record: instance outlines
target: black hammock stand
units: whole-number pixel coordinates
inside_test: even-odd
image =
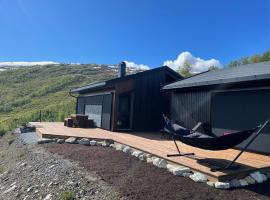
[[[178,156],[187,156],[194,155],[194,153],[181,153],[179,148],[176,142],[178,140],[185,144],[198,148],[216,151],[220,150],[224,150],[232,148],[246,140],[254,133],[254,136],[250,140],[241,150],[231,162],[224,167],[212,168],[211,171],[224,170],[233,168],[233,165],[236,161],[246,150],[255,140],[261,133],[264,128],[265,128],[269,121],[266,121],[262,124],[253,129],[249,130],[242,131],[225,135],[219,136],[214,137],[190,130],[190,134],[186,134],[186,130],[190,129],[182,129],[185,134],[181,134],[181,130],[174,131],[171,123],[169,119],[164,117],[166,123],[165,128],[172,137],[178,152],[177,154],[173,154],[167,155],[167,157]]]

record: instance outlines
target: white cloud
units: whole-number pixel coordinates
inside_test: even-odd
[[[39,62],[0,62],[0,67],[6,67],[4,66],[14,67],[27,66],[42,65],[50,65],[55,64],[53,65],[59,64],[61,63],[49,61],[41,61]]]
[[[222,65],[219,60],[213,59],[205,60],[201,58],[193,56],[190,52],[186,51],[181,53],[180,53],[176,59],[174,60],[169,60],[165,61],[163,65],[169,66],[170,67],[175,70],[179,70],[185,63],[190,63],[191,65],[191,72],[194,73],[199,73],[205,71],[206,71],[210,68],[208,67],[214,66],[220,68],[222,67]]]
[[[140,70],[148,70],[151,68],[149,66],[142,64],[137,64],[133,62],[125,61],[127,67],[129,67]]]

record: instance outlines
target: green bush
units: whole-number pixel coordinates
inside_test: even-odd
[[[75,198],[75,194],[71,191],[64,191],[61,196],[61,199],[64,200],[74,200]]]

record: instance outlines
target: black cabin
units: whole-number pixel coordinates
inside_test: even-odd
[[[118,78],[113,79],[102,82],[92,84],[70,91],[73,93],[78,93],[76,113],[88,115],[88,119],[94,119],[96,126],[107,130],[116,131],[156,131],[162,128],[163,123],[162,118],[162,113],[168,113],[169,107],[168,99],[161,89],[165,85],[181,79],[182,77],[177,73],[171,69],[165,66],[145,71],[130,75],[125,75],[126,67],[124,62],[118,66]]]
[[[193,127],[198,121],[205,122],[205,131],[213,131],[217,136],[226,132],[230,132],[252,128],[270,118],[270,61],[260,63],[245,65],[233,68],[228,68],[220,70],[205,72],[168,85],[162,88],[171,94],[171,118],[189,128]],[[250,146],[250,150],[262,152],[270,153],[270,127],[267,127],[262,135]]]

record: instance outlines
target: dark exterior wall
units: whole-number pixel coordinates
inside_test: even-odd
[[[162,70],[151,73],[147,73],[143,76],[138,77],[135,81],[134,92],[134,106],[133,123],[133,127],[134,131],[155,131],[160,129],[163,125],[162,114],[164,109],[163,98],[163,93],[161,90],[162,86],[165,85],[165,74]]]
[[[270,84],[265,84],[252,82],[252,83],[240,83],[236,85],[225,85],[213,87],[190,88],[185,90],[171,91],[172,95],[171,106],[171,118],[189,129],[195,126],[199,121],[211,124],[210,130],[217,135],[221,135],[225,132],[234,132],[254,128],[259,124],[270,118],[270,108],[269,104],[270,100]],[[270,153],[270,124],[248,149],[252,151],[267,153]],[[248,140],[237,146],[239,148],[244,146],[249,140]]]
[[[174,92],[172,93],[171,106],[171,118],[187,128],[191,128],[195,126],[198,122],[210,123],[210,115],[211,97],[210,92],[206,90],[193,90],[195,91]]]
[[[96,89],[91,93],[106,92],[106,88],[113,90],[112,113],[112,131],[117,131],[117,116],[119,99],[119,95],[124,93],[131,92],[133,101],[131,110],[132,116],[131,125],[132,131],[158,131],[163,128],[164,124],[162,116],[163,113],[167,114],[169,110],[169,95],[166,96],[164,91],[160,90],[163,86],[172,82],[180,79],[181,77],[176,73],[165,67],[161,68],[147,71],[143,73],[138,73],[131,77],[127,77],[117,81],[113,80],[108,82],[108,86],[105,87],[101,89]],[[84,105],[90,100],[82,96],[86,94],[91,94],[90,90],[82,92],[78,98],[77,105],[77,113],[84,113]]]
[[[221,135],[225,132],[233,132],[242,130],[251,129],[257,126],[267,120],[270,116],[270,108],[269,104],[270,100],[270,89],[256,89],[254,90],[247,90],[215,92],[212,93],[211,119],[213,131],[216,135]],[[270,128],[268,125],[263,131],[263,133],[249,146],[249,150],[251,150],[263,152],[270,153]],[[248,140],[237,146],[242,148],[249,140]]]

